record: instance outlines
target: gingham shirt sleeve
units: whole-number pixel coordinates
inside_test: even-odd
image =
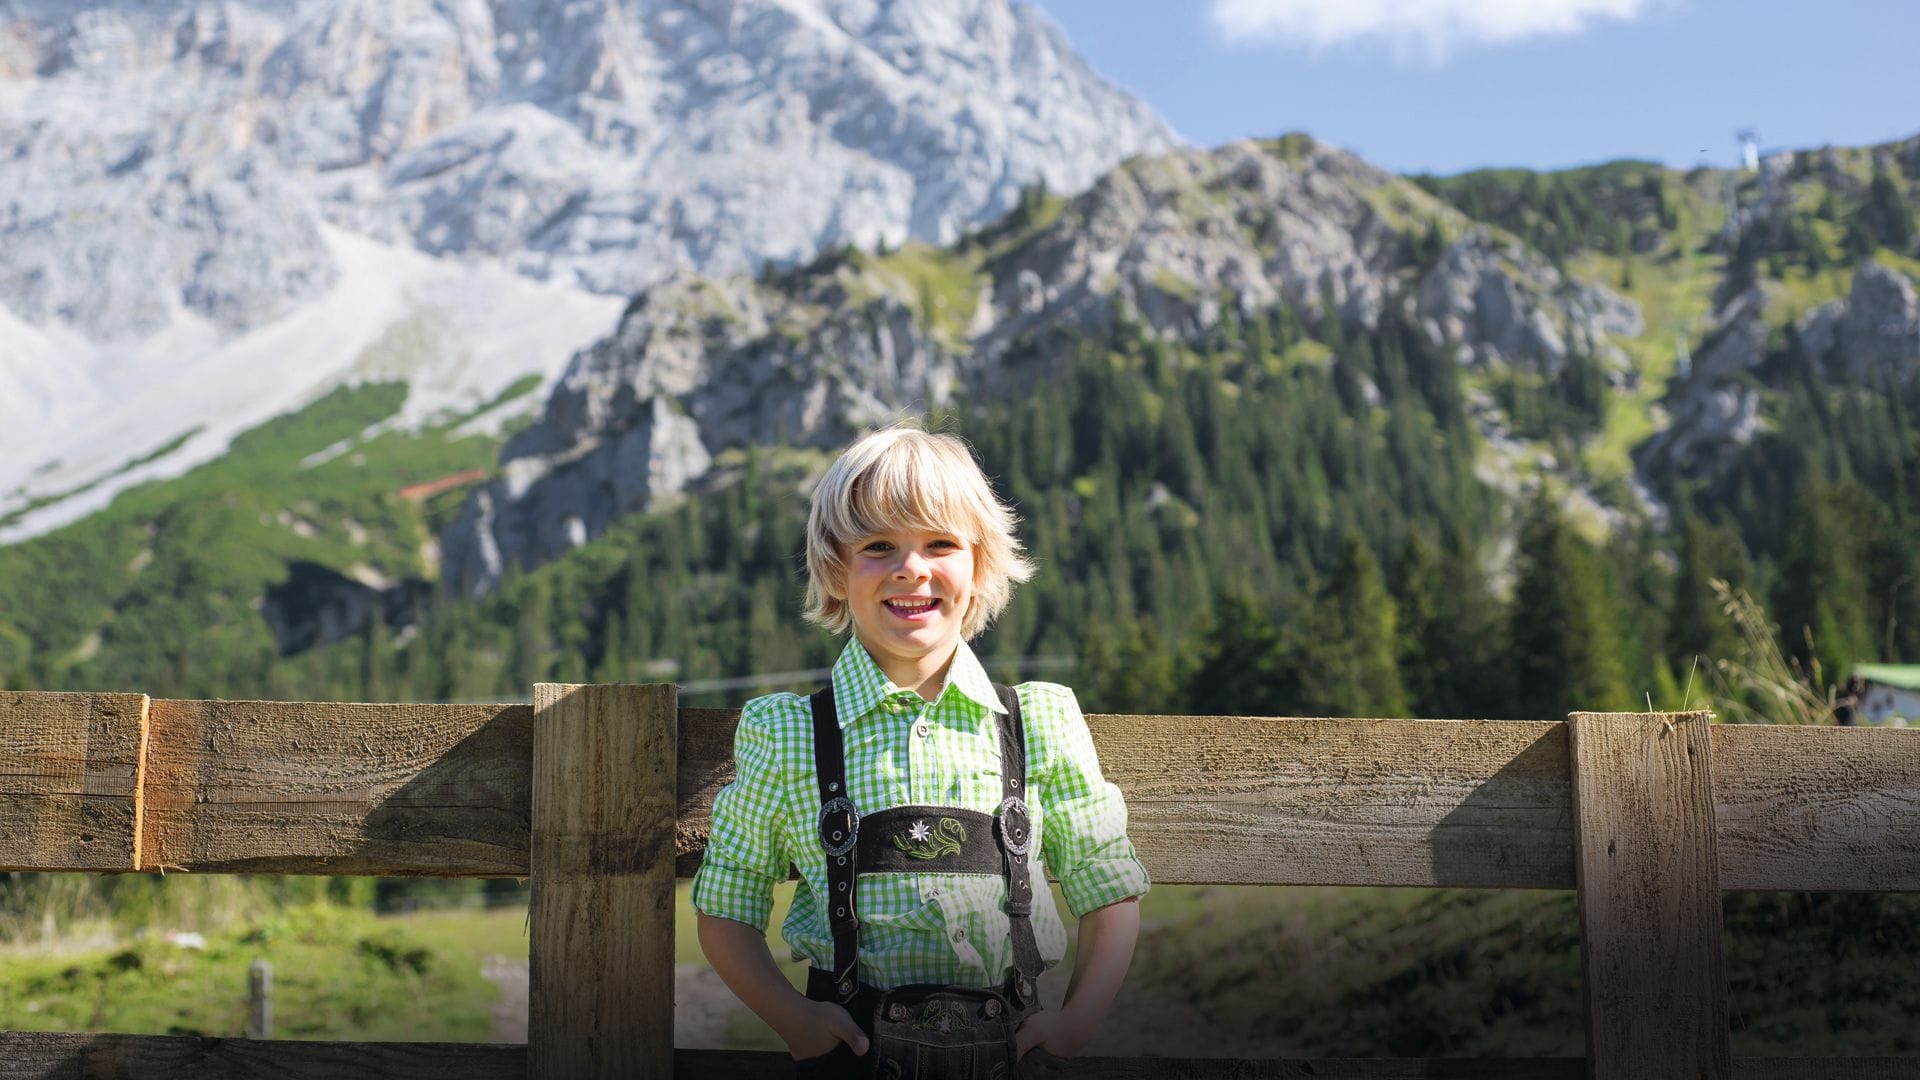
[[[1030,709],[1041,722],[1052,745],[1039,794],[1045,861],[1060,881],[1067,904],[1075,917],[1127,897],[1145,895],[1151,884],[1126,832],[1127,812],[1121,791],[1103,777],[1092,738],[1072,690],[1055,684],[1029,683]]]
[[[764,933],[771,915],[774,885],[788,876],[790,857],[782,838],[783,778],[775,735],[776,724],[764,697],[746,703],[735,735],[736,778],[716,795],[709,841],[693,883],[691,904],[699,912],[748,924]]]

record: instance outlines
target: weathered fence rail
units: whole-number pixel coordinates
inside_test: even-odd
[[[784,1055],[672,1049],[672,881],[697,867],[715,792],[729,779],[736,710],[678,709],[673,687],[539,685],[532,705],[413,705],[174,701],[119,694],[0,693],[0,869],[532,877],[531,999],[527,1047],[256,1041],[120,1035],[0,1034],[0,1079],[76,1076],[628,1076],[777,1077],[788,1073]],[[1089,716],[1104,768],[1128,796],[1133,839],[1157,882],[1577,889],[1580,902],[1588,1051],[1585,1059],[1259,1061],[1081,1059],[1067,1075],[1162,1077],[1427,1077],[1920,1078],[1920,1059],[1731,1059],[1719,907],[1723,890],[1920,891],[1920,736],[1907,731],[1709,725],[1707,714],[1581,714],[1556,722]]]

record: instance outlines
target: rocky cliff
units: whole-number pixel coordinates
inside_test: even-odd
[[[1568,356],[1567,332],[1626,365],[1609,340],[1642,329],[1637,307],[1603,286],[1572,281],[1514,241],[1473,225],[1411,184],[1303,136],[1137,159],[1111,171],[1070,203],[1029,205],[964,244],[872,255],[852,250],[774,278],[680,279],[649,289],[630,306],[615,334],[574,357],[539,421],[505,448],[500,477],[475,495],[443,540],[443,581],[468,595],[491,591],[510,565],[536,566],[600,534],[609,521],[684,490],[727,448],[765,444],[831,447],[866,426],[938,406],[957,395],[1005,396],[1041,376],[1078,340],[1131,324],[1170,340],[1196,342],[1229,308],[1246,317],[1283,304],[1318,320],[1329,316],[1360,332],[1375,329],[1390,309],[1469,366],[1505,365],[1553,373]],[[1412,251],[1416,235],[1432,228],[1454,236],[1441,255],[1424,264]]]
[[[86,514],[129,484],[173,475],[223,453],[233,434],[379,370],[414,385],[408,420],[475,409],[527,374],[554,377],[577,347],[608,332],[612,305],[679,272],[724,275],[791,263],[842,243],[944,242],[1009,210],[1029,184],[1075,192],[1126,156],[1172,148],[1179,141],[1149,109],[1093,74],[1044,15],[1008,0],[134,0],[0,0],[0,353],[12,361],[0,375],[0,542],[31,536]],[[160,391],[188,385],[235,388],[223,396]],[[408,328],[428,324],[447,328],[431,342]],[[489,316],[525,330],[476,329]]]
[[[0,1],[0,138],[0,303],[35,324],[57,319],[92,337],[139,337],[186,311],[236,329],[258,324],[330,285],[336,273],[314,229],[319,221],[430,253],[502,261],[521,273],[626,295],[683,267],[717,275],[810,256],[824,244],[949,240],[971,224],[1001,216],[1030,182],[1076,191],[1125,155],[1170,148],[1177,139],[1151,111],[1093,75],[1044,15],[1002,0],[731,0],[543,2],[539,0],[116,0],[77,6],[60,0]]]

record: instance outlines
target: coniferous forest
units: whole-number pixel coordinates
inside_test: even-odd
[[[1389,304],[1372,331],[1287,303],[1251,309],[1224,292],[1215,317],[1190,335],[1160,333],[1130,316],[1103,332],[1048,336],[1013,358],[1031,376],[1013,393],[956,401],[921,420],[964,437],[1021,516],[1020,533],[1040,569],[976,646],[997,678],[1069,682],[1090,712],[1555,719],[1574,709],[1713,708],[1722,719],[1829,723],[1853,663],[1920,661],[1920,386],[1900,364],[1844,364],[1799,331],[1865,267],[1920,281],[1920,144],[1902,160],[1823,179],[1812,156],[1794,165],[1795,199],[1770,220],[1734,233],[1713,216],[1715,181],[1631,162],[1556,174],[1494,172],[1411,181],[1453,210],[1399,231],[1409,281],[1437,262],[1469,221],[1531,246],[1562,274],[1605,279],[1647,311],[1627,372],[1578,339],[1554,370],[1466,363]],[[681,682],[688,704],[727,706],[764,690],[813,687],[841,646],[799,620],[806,495],[832,452],[775,444],[725,450],[695,486],[473,599],[439,586],[433,550],[472,490],[440,480],[496,472],[509,431],[477,436],[455,415],[414,431],[393,425],[407,386],[372,382],[346,388],[239,436],[229,454],[174,479],[130,488],[100,513],[0,550],[0,689],[140,691],[166,697],[424,701],[524,699],[536,682]],[[1244,1030],[1276,1027],[1312,1055],[1577,1054],[1578,926],[1570,895],[1446,890],[1218,895],[1199,889],[1161,893],[1168,923],[1142,944],[1139,980]],[[1731,894],[1724,905],[1738,1053],[1912,1052],[1912,897]],[[1740,326],[1703,323],[1750,294],[1769,298],[1752,361],[1708,389],[1754,405],[1743,435],[1667,454],[1659,441],[1691,377],[1655,330],[1709,355]],[[478,883],[262,883],[247,902],[264,911],[330,893],[350,907],[473,898]],[[324,582],[346,578],[385,586],[344,636],[290,633],[284,622]],[[63,904],[60,880],[0,878],[0,937]],[[181,890],[130,876],[80,897],[142,920]],[[923,320],[936,323],[939,254],[838,252],[820,265],[916,260]],[[1062,213],[1062,201],[1032,191],[1000,232],[1016,235]],[[431,956],[364,927],[362,954],[431,968]],[[1328,976],[1249,999],[1245,981],[1312,964]]]
[[[1911,387],[1832,384],[1807,376],[1790,343],[1774,354],[1788,426],[1759,438],[1712,484],[1675,480],[1673,536],[1642,529],[1596,539],[1547,494],[1507,501],[1475,475],[1476,437],[1462,405],[1462,373],[1405,326],[1350,338],[1277,309],[1251,320],[1224,319],[1196,349],[1130,330],[1079,346],[1016,403],[962,403],[925,421],[965,437],[1022,516],[1021,533],[1041,570],[977,646],[1001,674],[1070,680],[1091,710],[1544,719],[1575,709],[1699,703],[1710,692],[1700,664],[1738,655],[1743,645],[1711,582],[1752,591],[1778,625],[1805,629],[1779,639],[1787,652],[1829,680],[1854,659],[1920,659],[1913,533],[1916,393]],[[514,576],[493,596],[470,602],[422,591],[409,626],[372,618],[354,639],[282,657],[241,598],[192,594],[198,578],[223,573],[233,492],[193,493],[168,511],[180,576],[164,596],[140,595],[105,633],[116,647],[58,669],[19,644],[9,686],[141,690],[159,695],[384,700],[521,698],[534,681],[687,681],[825,667],[838,645],[798,620],[805,486],[821,456],[777,449],[744,454],[708,489],[658,513],[636,516],[557,563]],[[144,620],[153,617],[200,609],[199,630]],[[60,534],[9,550],[16,561],[45,550]],[[11,575],[6,587],[20,595],[46,579]],[[708,694],[714,704],[748,696],[740,689]]]

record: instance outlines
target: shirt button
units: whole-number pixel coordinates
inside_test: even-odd
[[[921,719],[915,723],[913,730],[915,735],[924,739],[930,737],[930,725],[927,720]]]
[[[957,928],[952,933],[952,940],[956,942],[964,942],[966,936],[966,932],[964,928]]]

